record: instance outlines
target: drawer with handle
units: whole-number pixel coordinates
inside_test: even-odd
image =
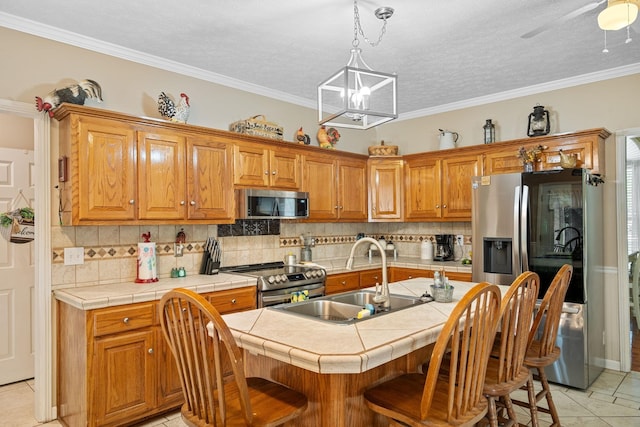
[[[207,298],[216,309],[222,314],[245,310],[250,310],[256,308],[256,287],[245,287],[241,288],[221,291],[217,291],[208,295]]]
[[[93,336],[99,336],[133,330],[153,325],[155,320],[156,302],[146,302],[144,303],[93,310]]]

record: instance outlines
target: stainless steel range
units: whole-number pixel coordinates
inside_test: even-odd
[[[316,266],[294,265],[295,266],[286,265],[282,262],[269,263],[222,267],[219,271],[256,277],[257,281],[257,306],[260,308],[285,303],[300,299],[306,299],[324,296],[326,275],[325,270]]]

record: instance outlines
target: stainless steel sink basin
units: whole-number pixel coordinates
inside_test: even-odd
[[[390,295],[390,308],[384,309],[381,304],[373,303],[374,291],[354,291],[349,292],[322,297],[296,303],[284,304],[270,307],[270,308],[297,315],[303,316],[334,323],[349,323],[370,318],[412,307],[428,302],[419,298],[400,295]],[[364,309],[367,304],[373,305],[375,312],[373,315],[358,319],[358,312]]]
[[[313,317],[324,320],[342,322],[352,320],[356,318],[358,313],[364,307],[328,300],[320,298],[297,303],[287,304],[275,307],[278,309],[288,312]]]
[[[375,293],[374,291],[353,291],[345,293],[329,296],[329,299],[343,303],[352,304],[363,307],[367,304],[371,304],[377,307],[378,305],[373,300]],[[401,309],[414,306],[423,303],[419,298],[393,294],[389,296],[390,308],[391,311],[395,311]]]

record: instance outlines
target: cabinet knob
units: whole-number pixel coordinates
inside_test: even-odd
[[[446,210],[447,206],[446,203],[445,205],[444,203],[443,208],[445,208]]]
[[[153,354],[154,352],[153,348],[149,348],[148,351],[149,354]]]
[[[180,203],[181,206],[184,206],[185,205],[185,201],[183,199]]]
[[[438,204],[436,204],[435,208],[438,209],[440,208],[440,205]]]
[[[192,200],[190,203],[191,206],[195,206],[196,202]]]
[[[236,304],[237,302],[237,301],[234,297],[231,301],[232,304]]]
[[[127,317],[123,318],[123,322],[124,324],[128,324],[129,323],[129,319],[130,318]]]
[[[346,285],[346,281],[342,281],[341,283],[343,286]]]
[[[270,173],[267,171],[265,171],[264,174],[267,175]]]
[[[341,205],[340,204],[339,209],[343,209],[343,206]]]
[[[335,204],[334,209],[338,209],[339,207],[340,206],[336,205]]]
[[[129,200],[129,204],[133,205],[135,203],[134,199],[130,199],[132,200]]]
[[[272,175],[276,175],[276,171],[274,171],[276,170],[272,171]]]

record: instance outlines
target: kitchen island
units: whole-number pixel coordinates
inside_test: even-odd
[[[454,294],[452,303],[432,302],[386,314],[374,316],[349,324],[338,324],[299,316],[268,308],[230,314],[224,316],[239,347],[244,350],[247,375],[269,378],[306,394],[309,400],[308,410],[290,425],[331,427],[346,426],[387,426],[387,421],[366,408],[362,395],[368,387],[404,372],[416,371],[421,364],[429,358],[432,346],[457,302],[475,284],[453,281]],[[425,292],[432,280],[419,278],[389,284],[391,293],[417,297]]]

